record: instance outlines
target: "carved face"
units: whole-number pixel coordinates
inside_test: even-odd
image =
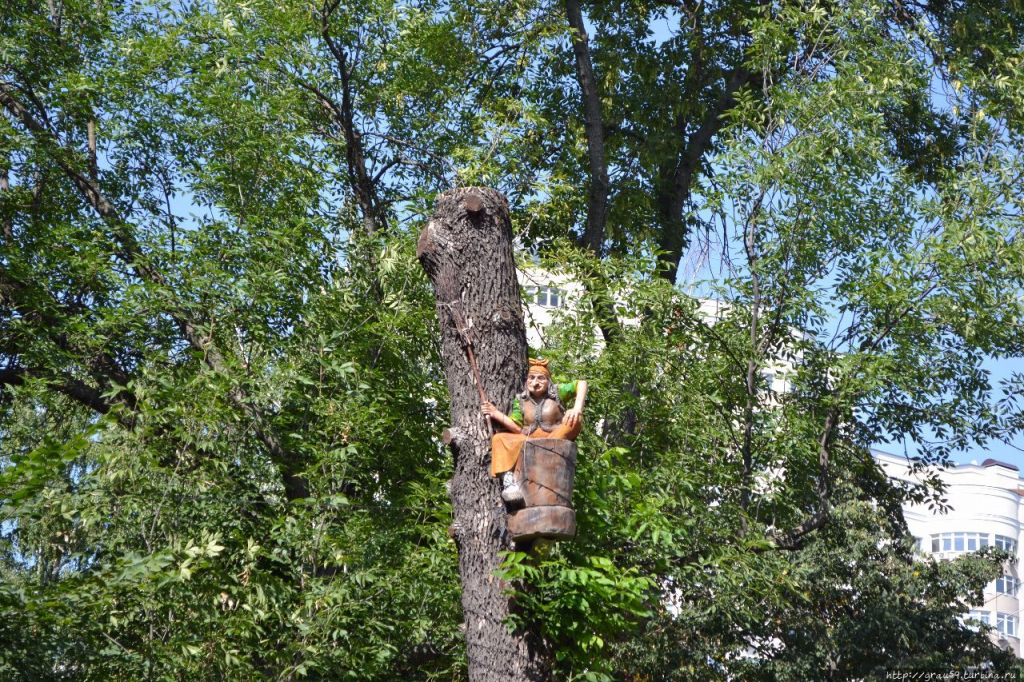
[[[549,384],[549,380],[546,374],[540,373],[531,373],[527,375],[526,383],[526,387],[529,394],[532,398],[537,399],[544,397],[547,393]]]

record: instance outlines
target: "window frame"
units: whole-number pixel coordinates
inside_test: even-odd
[[[1000,595],[1008,596],[1016,598],[1021,584],[1020,579],[1004,574],[995,580],[995,592]]]
[[[1017,617],[1012,614],[998,612],[996,615],[996,631],[1006,636],[1017,637]]]
[[[962,552],[971,552],[976,551],[991,545],[991,535],[987,533],[960,531],[931,534],[931,553]]]
[[[973,620],[986,625],[991,625],[991,612],[987,610],[973,609],[965,616],[965,620]]]
[[[559,309],[563,307],[564,303],[564,292],[553,284],[540,286],[531,284],[523,287],[523,293],[525,301],[528,305],[536,305],[546,308],[554,308]]]

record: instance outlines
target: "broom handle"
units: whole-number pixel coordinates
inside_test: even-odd
[[[473,350],[472,344],[466,344],[466,350],[474,376],[480,399],[482,404],[488,402],[482,385],[482,381]],[[489,414],[485,416],[489,435],[493,436],[494,430]]]

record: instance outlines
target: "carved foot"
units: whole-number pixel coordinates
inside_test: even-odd
[[[519,486],[515,484],[502,490],[501,496],[504,502],[510,505],[515,505],[522,504],[524,500],[522,492]]]
[[[510,471],[504,473],[502,478],[503,488],[501,495],[504,502],[509,505],[518,505],[523,503],[524,499],[522,491],[516,480],[514,472]]]

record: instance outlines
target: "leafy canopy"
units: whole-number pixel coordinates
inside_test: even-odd
[[[1001,571],[998,553],[941,564],[916,556],[899,508],[905,501],[941,500],[936,486],[905,489],[881,478],[868,448],[910,438],[921,445],[919,467],[1018,432],[1020,377],[994,387],[982,360],[1021,357],[1021,7],[980,3],[638,3],[584,6],[600,127],[587,121],[565,3],[244,2],[193,3],[9,2],[0,20],[0,515],[0,670],[14,679],[271,678],[462,679],[466,674],[456,548],[449,536],[451,457],[438,440],[448,414],[430,289],[415,262],[413,242],[437,192],[452,185],[491,184],[509,196],[524,262],[569,272],[585,292],[548,332],[545,352],[565,375],[590,379],[592,390],[576,483],[579,538],[529,555],[510,553],[503,569],[521,607],[510,627],[540,632],[565,678],[752,679],[864,678],[896,664],[939,668],[1010,662],[958,618]],[[606,223],[588,222],[598,176],[589,153],[600,128],[608,178]],[[692,287],[673,287],[680,264]]]

